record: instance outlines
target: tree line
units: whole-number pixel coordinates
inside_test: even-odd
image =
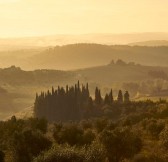
[[[34,107],[34,113],[36,117],[40,118],[44,117],[50,121],[57,121],[78,120],[86,118],[101,116],[102,110],[101,112],[101,108],[105,105],[110,105],[110,106],[118,104],[126,104],[130,102],[130,96],[128,91],[126,91],[123,95],[123,91],[119,90],[117,98],[117,100],[114,100],[113,94],[112,90],[103,97],[101,94],[101,90],[97,87],[96,86],[94,100],[90,94],[88,82],[86,85],[80,85],[80,84],[79,80],[78,83],[73,86],[69,87],[67,84],[66,88],[58,86],[57,90],[52,87],[52,90],[50,91],[45,92],[41,92],[41,94],[36,94],[36,97]]]

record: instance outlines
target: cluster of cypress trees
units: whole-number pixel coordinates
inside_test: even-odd
[[[42,91],[40,95],[36,94],[35,104],[34,105],[34,110],[35,116],[40,118],[44,117],[49,120],[52,121],[58,121],[77,120],[82,119],[82,118],[94,116],[96,113],[100,112],[100,107],[106,104],[111,105],[115,102],[119,103],[128,102],[129,102],[129,95],[128,91],[123,95],[121,90],[119,91],[117,101],[114,101],[112,89],[110,93],[105,95],[104,100],[102,97],[100,89],[96,86],[95,93],[95,97],[94,101],[90,95],[88,84],[80,86],[79,80],[78,83],[74,85],[76,86],[69,87],[67,84],[66,89],[62,87],[57,86],[59,87],[55,90],[52,86],[52,90],[51,93],[48,89],[47,93],[43,92]]]

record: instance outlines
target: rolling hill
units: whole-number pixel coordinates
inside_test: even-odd
[[[71,44],[73,45],[58,46],[45,50],[42,52],[27,59],[28,60],[24,63],[23,68],[30,68],[30,64],[32,68],[39,69],[39,68],[56,69],[61,69],[65,70],[81,68],[85,68],[93,66],[99,66],[105,64],[111,60],[115,60],[120,59],[124,60],[128,62],[134,62],[139,63],[144,65],[155,66],[167,66],[168,54],[167,56],[168,50],[168,46],[166,47],[154,47],[132,46],[128,46],[124,45],[112,46],[96,44]],[[29,64],[26,64],[27,61]]]
[[[74,44],[44,48],[29,49],[12,51],[8,51],[0,52],[0,67],[8,67],[12,65],[18,66],[25,70],[45,69],[68,70],[84,68],[103,65],[112,60],[122,59],[128,62],[134,62],[145,65],[152,66],[167,66],[168,55],[168,46],[143,46],[113,45],[91,44],[81,43],[83,44]]]
[[[102,85],[111,85],[114,83],[133,82],[141,82],[146,80],[155,79],[162,79],[167,80],[168,78],[168,67],[149,66],[145,66],[138,64],[132,63],[134,62],[127,63],[121,60],[119,60],[115,62],[113,61],[109,64],[102,66],[93,67],[89,68],[80,69],[76,71],[79,74],[89,81],[93,81],[98,83]]]

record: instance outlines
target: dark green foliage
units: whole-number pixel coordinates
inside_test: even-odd
[[[105,95],[104,104],[110,104],[110,102],[108,94]]]
[[[5,154],[7,154],[6,158],[10,157],[10,161],[11,159],[15,162],[30,162],[33,157],[33,156],[37,156],[40,152],[47,149],[51,146],[51,141],[42,133],[46,132],[47,128],[47,121],[43,119],[33,119],[33,118],[25,120],[18,119],[14,116],[9,120],[4,122],[0,122],[0,147]],[[3,154],[1,154],[0,157],[3,158]]]
[[[132,114],[127,116],[122,122],[123,122],[123,126],[131,126],[136,124],[142,121],[142,122],[147,122],[142,120],[148,118],[152,117],[150,114],[146,113],[140,113],[138,114]],[[147,123],[143,123],[145,124]]]
[[[85,158],[84,162],[105,162],[106,156],[105,150],[103,146],[104,145],[99,144],[101,143],[95,142],[90,146],[89,146],[85,152]]]
[[[160,138],[161,144],[163,147],[164,148],[167,150],[168,148],[168,128],[166,127],[160,134]]]
[[[83,145],[90,145],[92,143],[96,136],[95,137],[95,133],[92,133],[94,132],[90,129],[89,129],[85,131],[83,135],[83,143],[82,141]]]
[[[48,122],[46,119],[42,118],[41,119],[35,118],[29,118],[27,122],[29,123],[31,128],[35,130],[39,130],[43,133],[46,133],[47,132],[47,128]]]
[[[93,124],[91,120],[82,120],[80,123],[80,124],[84,130],[88,129],[92,129],[93,128]]]
[[[113,95],[112,88],[109,94],[109,103],[112,104],[114,100]]]
[[[118,129],[118,128],[116,129],[111,131],[107,130],[105,130],[101,133],[100,138],[100,142],[104,145],[107,152],[107,155],[109,159],[109,162],[119,162],[125,158],[130,158],[132,157],[141,150],[142,146],[142,142],[140,138],[129,130],[130,129]]]
[[[17,132],[15,133],[11,143],[11,147],[13,151],[14,155],[14,161],[17,162],[29,162],[31,161],[33,156],[37,156],[40,152],[50,148],[49,147],[51,146],[51,142],[41,133],[37,131],[28,130],[24,130],[21,132]]]
[[[5,122],[0,122],[0,146],[5,149],[7,149],[9,146],[11,140],[15,132],[19,132],[22,131],[23,128],[28,126],[26,125],[24,120],[16,120],[16,117],[12,116],[14,117],[10,118],[12,119]]]
[[[75,147],[71,147],[67,145],[56,145],[52,147],[49,151],[43,153],[36,158],[35,158],[33,162],[105,162],[105,157],[104,150],[101,145],[97,144],[93,144],[87,148],[86,147],[78,148]]]
[[[99,88],[98,90],[98,87],[96,87],[95,94],[95,103],[99,105],[101,104],[102,100],[101,92]]]
[[[165,127],[165,123],[162,122],[158,120],[153,120],[155,119],[151,120],[148,120],[148,124],[146,128],[147,130],[152,136],[157,138],[161,132],[164,128]]]
[[[36,158],[35,158],[33,162],[83,162],[84,156],[83,150],[79,150],[74,147],[66,146],[67,145],[61,146],[57,146],[57,145],[53,147],[48,151],[43,154],[42,154]]]
[[[106,127],[108,124],[108,120],[104,118],[99,118],[101,119],[97,119],[94,124],[95,124],[95,127],[98,133],[103,131]]]
[[[55,125],[54,135],[53,133],[54,138],[58,144],[64,144],[66,143],[72,146],[76,145],[80,146],[81,145],[87,145],[91,144],[94,139],[95,139],[95,134],[92,132],[93,131],[89,129],[85,131],[76,124],[74,123],[70,123],[72,124],[67,124],[63,126],[59,125]]]
[[[119,90],[118,97],[117,99],[118,103],[123,103],[123,95],[121,90]]]
[[[124,101],[125,103],[129,103],[130,101],[130,96],[128,91],[126,91],[124,95]]]

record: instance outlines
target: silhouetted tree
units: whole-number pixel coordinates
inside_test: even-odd
[[[113,95],[112,88],[109,94],[109,103],[112,104],[114,100]]]
[[[95,92],[95,103],[99,105],[99,103],[100,105],[102,101],[101,92],[98,88],[99,87],[96,87]]]
[[[126,91],[124,95],[124,102],[126,103],[130,102],[130,96],[128,91]]]
[[[55,91],[54,87],[52,87],[51,93],[49,90],[45,93],[43,92],[42,91],[40,95],[36,94],[36,97],[34,105],[34,111],[35,117],[40,118],[45,118],[50,121],[57,121],[78,120],[95,116],[99,116],[103,114],[103,109],[102,111],[101,106],[104,104],[111,105],[113,102],[113,95],[112,90],[107,94],[106,95],[104,99],[102,99],[100,88],[96,87],[95,92],[95,100],[93,101],[91,96],[90,95],[88,83],[87,82],[86,86],[82,85],[80,87],[80,83],[78,80],[78,83],[73,86],[69,87],[68,84],[64,90],[64,88],[59,86]],[[118,101],[119,103],[123,103],[123,97],[122,92],[120,89],[118,96]],[[125,101],[129,101],[129,97],[128,92],[127,92],[124,97]]]
[[[121,90],[119,90],[118,97],[117,99],[118,103],[123,103],[123,95]]]
[[[36,94],[36,98],[35,102],[34,107],[35,116],[41,118],[45,117],[46,118],[49,120],[53,121],[60,120],[75,120],[80,119],[81,116],[87,103],[89,103],[89,99],[90,95],[89,96],[88,82],[85,88],[85,86],[80,87],[80,83],[78,80],[78,83],[74,85],[76,86],[69,87],[67,84],[66,89],[66,90],[62,87],[58,86],[58,88],[56,91],[52,86],[52,92],[48,91],[47,92],[47,93],[42,92],[41,95]]]
[[[110,104],[110,98],[108,94],[106,94],[104,100],[104,104]]]

